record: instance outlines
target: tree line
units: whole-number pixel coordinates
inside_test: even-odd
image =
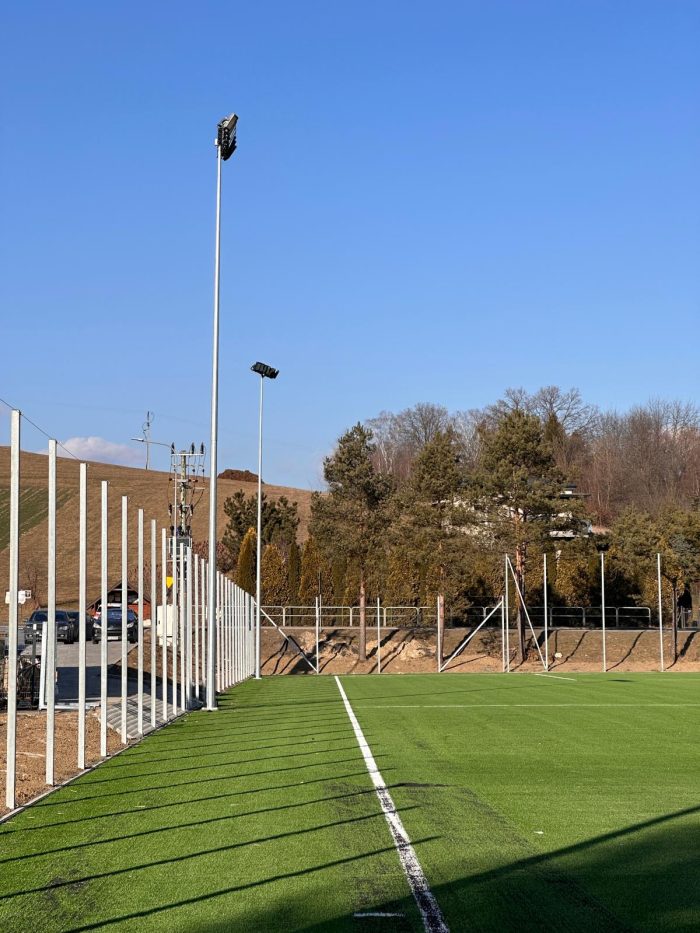
[[[263,547],[261,567],[263,602],[269,605],[311,605],[319,593],[326,604],[360,606],[360,656],[364,653],[365,607],[379,595],[385,605],[434,606],[458,618],[471,606],[488,604],[503,591],[503,553],[510,553],[520,590],[531,605],[542,605],[542,554],[549,555],[550,604],[594,606],[600,601],[599,549],[607,549],[606,593],[609,605],[655,605],[655,554],[662,553],[665,598],[674,617],[678,596],[699,573],[700,533],[700,416],[691,405],[655,401],[622,414],[602,412],[583,402],[578,391],[546,387],[535,393],[509,389],[501,400],[480,411],[450,413],[440,405],[420,404],[397,414],[386,413],[346,431],[323,464],[327,492],[313,494],[309,537],[299,547],[296,503],[263,500]],[[222,543],[223,565],[251,593],[255,587],[255,522],[257,499],[238,493],[225,503],[229,521]],[[524,651],[523,624],[518,614],[519,646]]]

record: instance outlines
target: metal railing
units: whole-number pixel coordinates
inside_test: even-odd
[[[436,625],[436,606],[380,606],[380,625],[384,627],[404,628]],[[550,606],[547,611],[549,628],[599,628],[602,624],[601,607],[563,606]],[[656,624],[651,608],[647,606],[607,606],[605,610],[606,625],[611,628],[628,629],[640,629],[649,628]],[[279,627],[312,627],[316,625],[316,606],[264,606],[265,614]],[[320,611],[320,627],[355,627],[359,625],[360,606],[322,605]],[[494,608],[500,604],[496,600],[493,604],[481,607],[470,607],[458,614],[446,615],[446,627],[466,627],[479,626],[489,617],[488,625],[494,626],[500,624],[493,615]],[[544,607],[535,606],[527,608],[534,625],[544,626]],[[377,625],[377,604],[368,602],[365,611],[367,625]]]
[[[436,607],[420,606],[381,606],[379,610],[380,614],[379,624],[384,627],[410,627],[424,625],[436,625]],[[263,608],[270,621],[281,627],[310,627],[316,624],[316,606],[265,606]],[[320,610],[320,627],[359,627],[360,606],[343,606],[321,605]],[[377,603],[368,603],[365,609],[366,623],[377,626]]]

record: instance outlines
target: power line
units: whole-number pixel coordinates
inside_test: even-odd
[[[57,446],[64,450],[67,454],[78,462],[81,462],[79,457],[77,457],[62,443],[43,429],[32,420],[21,410],[7,402],[6,400],[0,397],[0,402],[6,405],[9,410],[20,410],[20,416],[48,439],[51,440],[56,440]]]

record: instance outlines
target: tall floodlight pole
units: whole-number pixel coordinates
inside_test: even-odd
[[[236,126],[238,118],[236,114],[232,114],[218,123],[215,144],[217,152],[217,177],[214,287],[213,347],[211,410],[209,516],[209,552],[208,574],[209,578],[208,621],[208,633],[206,710],[217,710],[216,689],[216,589],[217,567],[216,555],[217,537],[217,468],[219,327],[220,282],[220,234],[222,162],[228,160],[236,149]]]
[[[255,678],[260,680],[261,647],[260,643],[261,627],[261,553],[262,527],[262,449],[263,427],[263,387],[265,378],[276,379],[280,371],[262,362],[256,362],[250,369],[260,376],[259,417],[258,473],[257,516],[256,555],[256,617],[255,640]]]

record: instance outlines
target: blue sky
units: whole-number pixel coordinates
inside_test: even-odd
[[[5,7],[0,77],[2,84],[0,299],[3,347],[0,394],[61,439],[98,437],[120,445],[139,432],[147,408],[156,413],[152,436],[181,446],[209,438],[216,121],[233,109],[239,114],[239,150],[224,167],[220,466],[256,468],[257,380],[248,367],[259,358],[282,370],[267,394],[265,480],[308,487],[320,485],[320,461],[341,432],[355,421],[428,400],[461,410],[492,402],[509,386],[576,385],[588,401],[620,409],[653,396],[697,400],[700,383],[697,341],[700,297],[699,90],[700,5],[695,0],[550,2],[484,0],[458,3],[24,3]]]

